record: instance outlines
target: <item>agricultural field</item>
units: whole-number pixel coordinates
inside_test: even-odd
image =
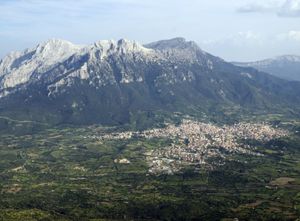
[[[186,124],[168,126],[163,128],[134,132],[120,128],[95,126],[83,127],[60,127],[41,130],[33,134],[22,134],[16,135],[1,133],[0,138],[0,220],[11,221],[20,220],[24,221],[43,220],[189,220],[294,220],[300,219],[300,142],[299,123],[295,121],[281,122],[278,126],[270,125],[273,135],[261,138],[241,135],[245,138],[238,137],[233,140],[223,139],[224,145],[229,143],[238,147],[237,151],[229,151],[213,137],[205,136],[209,143],[208,149],[201,149],[202,156],[211,153],[221,153],[198,159],[184,158],[185,154],[197,153],[193,145],[199,139],[194,133],[182,128],[197,127],[220,130],[222,134],[231,130],[230,139],[237,133],[234,126],[223,127],[214,125],[205,125],[187,121]],[[152,169],[152,163],[160,160],[176,166],[171,169]],[[167,152],[168,148],[175,148],[173,152]],[[183,136],[175,136],[179,131]],[[241,125],[247,128],[251,126]]]

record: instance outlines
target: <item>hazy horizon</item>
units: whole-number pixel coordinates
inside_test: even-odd
[[[228,61],[253,61],[288,54],[299,55],[300,47],[300,28],[299,24],[300,14],[300,0],[268,0],[263,2],[255,0],[230,0],[225,2],[217,0],[213,0],[209,2],[192,0],[187,3],[177,0],[153,1],[121,0],[98,0],[76,1],[66,0],[62,1],[54,0],[39,1],[35,0],[22,1],[16,0],[2,0],[0,4],[1,13],[0,18],[0,49],[0,59],[12,51],[18,51],[33,47],[39,43],[52,38],[64,39],[77,44],[89,44],[104,39],[118,39],[125,38],[138,41],[143,44],[155,41],[177,37],[183,37],[188,40],[195,41],[204,50],[210,53],[223,58]]]

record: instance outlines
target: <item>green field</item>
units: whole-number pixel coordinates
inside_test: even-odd
[[[249,220],[296,220],[300,218],[300,143],[299,124],[295,122],[284,122],[280,125],[290,130],[292,136],[264,143],[256,143],[256,149],[265,156],[252,156],[234,155],[223,165],[209,170],[204,166],[199,168],[187,167],[176,174],[168,175],[164,174],[158,175],[149,174],[145,153],[170,143],[169,139],[156,139],[134,138],[127,140],[106,140],[102,142],[85,137],[92,136],[95,132],[106,133],[118,128],[88,127],[67,127],[42,130],[31,135],[16,135],[1,133],[0,138],[0,220],[22,221],[45,220],[199,220]],[[115,159],[127,158],[131,162],[127,164],[116,163]]]

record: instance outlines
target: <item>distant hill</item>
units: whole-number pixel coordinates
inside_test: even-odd
[[[293,80],[300,81],[300,56],[291,55],[288,55],[284,56],[280,56],[275,58],[263,60],[262,61],[250,62],[233,62],[233,64],[244,67],[252,67],[264,72],[266,72],[278,77],[289,80]]]

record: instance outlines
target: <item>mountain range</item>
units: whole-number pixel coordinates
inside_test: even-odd
[[[93,124],[98,123],[106,125],[126,124],[134,121],[136,123],[142,118],[151,118],[155,112],[173,113],[178,112],[185,114],[223,112],[224,108],[246,110],[252,113],[257,111],[299,114],[300,94],[300,82],[281,79],[251,67],[241,67],[225,61],[200,49],[196,43],[182,38],[176,38],[143,45],[135,41],[123,39],[117,41],[111,40],[102,40],[90,45],[77,45],[64,40],[53,39],[21,52],[12,52],[0,61],[0,115],[17,120],[29,120],[53,124],[69,123],[74,124]]]
[[[233,62],[234,65],[245,67],[252,67],[263,72],[266,72],[278,77],[289,80],[300,81],[300,56],[292,55],[285,55],[283,56],[279,56],[274,58],[262,60],[261,61],[249,62]]]

